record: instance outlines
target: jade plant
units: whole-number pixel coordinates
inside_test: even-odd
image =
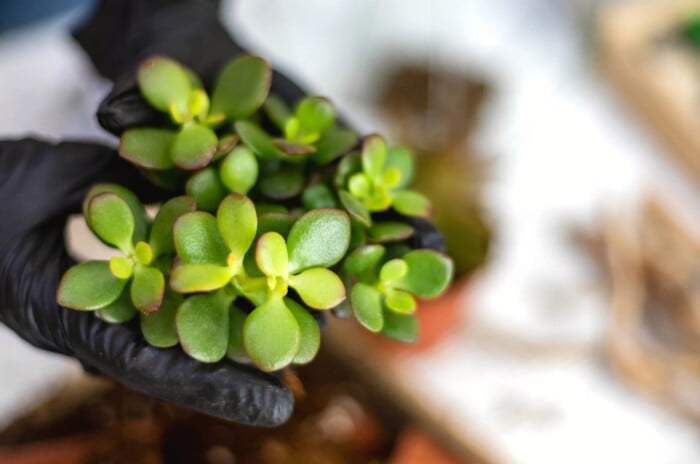
[[[439,252],[411,247],[414,230],[410,218],[428,216],[431,206],[424,196],[408,188],[413,174],[413,156],[402,148],[388,148],[382,137],[373,134],[360,143],[356,135],[336,121],[335,108],[326,98],[307,96],[290,108],[279,97],[269,94],[271,71],[265,60],[247,55],[225,65],[209,95],[193,72],[167,57],[151,57],[138,70],[138,86],[145,101],[168,117],[164,127],[137,127],[125,131],[120,140],[119,154],[140,168],[149,180],[171,189],[173,197],[162,204],[151,221],[135,194],[116,184],[97,184],[87,193],[82,212],[92,233],[116,251],[111,260],[80,262],[66,272],[58,288],[57,300],[63,307],[92,312],[109,323],[124,323],[138,316],[145,341],[161,349],[178,345],[193,358],[203,362],[216,362],[224,358],[251,362],[266,372],[312,361],[320,345],[320,330],[312,312],[330,311],[338,315],[350,313],[367,329],[401,341],[412,342],[419,336],[416,318],[417,298],[433,298],[444,292],[452,277],[452,260]]]

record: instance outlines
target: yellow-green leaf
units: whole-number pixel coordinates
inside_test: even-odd
[[[57,301],[60,306],[78,310],[95,310],[104,308],[118,299],[128,280],[116,278],[111,272],[107,261],[88,261],[71,267],[63,276],[57,291]]]

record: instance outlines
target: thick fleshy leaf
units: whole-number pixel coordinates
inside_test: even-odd
[[[344,261],[343,264],[345,270],[350,273],[357,276],[363,275],[369,271],[375,271],[378,264],[384,255],[385,253],[385,248],[380,245],[365,245],[357,248],[350,253]]]
[[[217,159],[231,152],[235,148],[239,141],[239,137],[235,134],[231,134],[220,137],[219,139],[216,152],[214,158]]]
[[[395,168],[399,173],[399,180],[395,187],[401,188],[406,187],[412,181],[414,173],[414,163],[412,155],[408,149],[399,147],[393,147],[388,150],[385,168],[390,169]]]
[[[137,243],[134,247],[133,255],[137,262],[141,264],[146,266],[150,265],[154,257],[153,252],[150,246],[145,242],[142,241]]]
[[[194,170],[199,169],[209,164],[217,150],[218,144],[218,139],[213,130],[206,126],[197,124],[191,124],[183,127],[177,134],[170,148],[170,156],[174,164],[178,167],[185,170]]]
[[[160,111],[168,111],[169,105],[174,104],[182,111],[186,108],[192,85],[186,69],[176,62],[168,58],[160,56],[156,56],[146,60],[139,66],[137,77],[140,91],[149,104]]]
[[[251,150],[246,147],[241,146],[236,148],[224,158],[220,166],[219,171],[221,180],[227,189],[231,192],[245,194],[254,186],[258,178],[259,168],[257,159]]]
[[[319,326],[316,321],[307,310],[292,299],[286,298],[284,301],[289,310],[295,318],[299,326],[301,335],[300,342],[300,348],[292,363],[301,365],[309,363],[316,355],[320,347],[321,337]]]
[[[276,232],[267,232],[258,239],[255,255],[258,268],[267,276],[277,276],[286,277],[288,274],[288,260],[287,247],[284,238]]]
[[[310,159],[316,163],[325,165],[329,163],[348,152],[357,145],[358,139],[357,135],[352,131],[345,129],[332,128],[321,137],[315,144],[316,152]]]
[[[347,186],[347,182],[350,176],[354,174],[362,171],[361,157],[359,153],[355,152],[351,152],[341,158],[338,164],[334,178],[334,182],[337,189],[345,189]]]
[[[221,202],[217,212],[217,225],[223,239],[231,252],[234,253],[236,259],[241,263],[245,254],[250,248],[256,235],[257,225],[257,216],[255,206],[249,198],[241,194],[231,193]]]
[[[341,303],[346,297],[346,293],[344,285],[340,278],[333,272],[327,269],[321,268],[311,268],[300,273],[289,277],[289,284],[299,295],[305,304],[314,309],[329,309],[334,307]]]
[[[290,260],[290,272],[294,273],[312,267],[329,267],[335,264],[343,258],[348,248],[350,239],[350,221],[347,215],[342,211],[333,209],[317,209],[304,214],[292,227],[287,240]]]
[[[378,290],[369,285],[362,283],[357,283],[352,287],[350,297],[352,308],[356,318],[364,327],[373,332],[378,332],[382,329],[384,322],[382,307],[381,296]]]
[[[401,191],[392,193],[393,207],[397,212],[407,216],[412,216],[425,217],[431,215],[432,206],[429,200],[423,195],[417,192],[408,190]]]
[[[259,185],[262,192],[268,197],[274,200],[279,200],[291,198],[299,194],[303,188],[305,180],[303,175],[298,169],[290,168],[285,168],[268,174],[263,177]]]
[[[382,174],[384,170],[386,161],[386,145],[384,140],[381,136],[375,135],[370,135],[364,139],[362,151],[362,161],[363,171],[372,178],[375,179],[379,178]]]
[[[173,231],[174,242],[178,257],[186,264],[200,264],[204,263],[226,265],[229,251],[218,230],[216,218],[209,213],[196,211],[182,215],[175,222]]]
[[[414,228],[408,224],[401,222],[383,222],[381,223],[375,223],[368,231],[368,236],[372,242],[381,243],[406,240],[414,234]]]
[[[278,95],[270,94],[263,105],[263,107],[267,115],[274,124],[280,129],[284,129],[286,122],[292,115],[290,108],[287,105]]]
[[[165,282],[163,274],[157,269],[151,267],[139,266],[135,266],[134,273],[131,283],[130,293],[132,302],[136,308],[143,313],[150,313],[158,310],[162,301],[165,288]]]
[[[300,349],[301,331],[296,319],[281,299],[275,298],[258,307],[250,314],[246,320],[243,333],[245,350],[252,361],[263,371],[275,371],[287,366],[293,361]]]
[[[210,363],[218,362],[226,355],[229,335],[229,303],[219,295],[215,293],[190,296],[178,308],[176,318],[176,326],[179,340],[185,352],[193,358],[201,362]]]
[[[199,88],[191,90],[187,103],[187,112],[192,116],[200,120],[205,119],[209,111],[210,103],[209,98],[205,91]]]
[[[385,306],[396,312],[407,314],[412,314],[415,310],[417,305],[415,300],[411,294],[402,290],[388,289],[385,294]]]
[[[452,278],[453,270],[453,261],[445,255],[431,250],[416,250],[408,253],[402,258],[408,264],[408,271],[404,277],[393,284],[395,288],[402,289],[423,298],[429,298],[436,297],[447,288]]]
[[[193,174],[188,181],[185,187],[186,193],[190,196],[195,199],[198,210],[212,212],[216,210],[221,200],[227,193],[224,186],[220,181],[218,173],[214,167],[210,166]]]
[[[124,323],[132,319],[137,313],[131,302],[130,297],[127,292],[122,292],[121,296],[116,301],[105,307],[96,311],[97,316],[101,319],[109,323]]]
[[[230,119],[241,119],[252,115],[264,102],[268,94],[271,82],[271,70],[267,62],[260,57],[252,56],[243,56],[228,63],[218,76],[212,95],[211,113],[224,113]]]
[[[212,264],[182,264],[174,267],[170,277],[170,285],[173,290],[179,293],[184,293],[207,292],[221,288],[228,284],[232,278],[232,274],[229,268]]]
[[[416,341],[418,337],[418,323],[416,317],[413,315],[396,313],[396,312],[388,310],[384,310],[383,314],[384,318],[384,325],[381,331],[382,335],[395,340],[408,343],[412,343]]]
[[[109,263],[110,270],[112,274],[116,277],[120,279],[128,279],[132,276],[134,263],[132,259],[122,256],[117,256],[110,258]]]
[[[229,311],[229,335],[227,353],[227,357],[235,361],[241,361],[248,358],[247,357],[243,343],[243,328],[248,315],[234,305],[232,305]]]
[[[83,216],[87,218],[88,212],[88,206],[91,200],[98,194],[108,192],[116,194],[127,203],[132,212],[134,220],[134,225],[133,242],[145,240],[148,227],[148,222],[145,210],[138,198],[133,192],[117,184],[107,183],[100,183],[94,185],[88,192],[83,202],[82,207]]]
[[[336,208],[337,206],[334,196],[330,188],[326,184],[319,183],[307,187],[302,194],[301,200],[304,207],[308,210],[324,208]]]
[[[245,145],[249,147],[253,152],[261,157],[284,157],[285,153],[274,144],[274,140],[261,128],[256,124],[251,121],[237,121],[234,126],[237,133]]]
[[[299,123],[299,131],[297,139],[303,143],[314,143],[323,134],[332,127],[335,121],[335,109],[331,102],[325,98],[312,96],[303,98],[298,104],[295,110],[295,116]]]
[[[314,154],[316,151],[315,146],[298,142],[293,142],[282,139],[274,139],[273,143],[287,156],[287,159],[303,159],[309,155]]]
[[[125,253],[129,253],[132,248],[132,240],[135,227],[135,223],[133,215],[127,203],[115,194],[106,192],[94,196],[88,205],[88,211],[87,220],[88,224],[92,230],[101,240],[110,245],[117,247]]]
[[[186,196],[179,196],[169,200],[162,205],[156,215],[152,224],[149,243],[155,256],[159,256],[175,252],[173,237],[173,230],[174,224],[178,217],[188,212],[196,211],[196,204],[193,198]]]
[[[367,174],[363,173],[358,173],[351,176],[348,180],[348,188],[351,194],[355,197],[359,199],[365,198],[371,194],[373,188],[372,181]]]
[[[257,232],[258,236],[262,236],[264,233],[271,232],[276,232],[283,236],[287,236],[291,228],[295,221],[294,217],[289,214],[271,212],[269,213],[261,214],[258,218],[258,225]]]
[[[369,228],[372,224],[371,214],[363,204],[348,192],[343,190],[339,190],[339,198],[343,206],[350,215],[365,226]]]
[[[57,291],[57,301],[60,306],[78,310],[94,310],[104,308],[118,299],[128,280],[116,278],[111,272],[107,261],[88,261],[73,266],[63,275]]]
[[[159,170],[171,169],[174,165],[170,155],[170,151],[177,134],[177,132],[168,129],[148,128],[133,128],[125,131],[120,137],[119,152],[120,156],[140,167]]]
[[[163,300],[159,309],[152,314],[140,314],[140,326],[145,339],[150,345],[161,348],[165,348],[174,346],[178,344],[178,339],[175,321],[177,310],[183,300],[182,296],[170,291],[166,290]]]
[[[408,271],[408,267],[407,263],[403,259],[395,258],[385,262],[380,271],[380,280],[385,283],[392,282],[398,280],[402,278],[406,275]]]
[[[392,204],[392,198],[389,193],[385,188],[379,188],[378,189],[376,185],[375,188],[369,196],[363,198],[363,204],[369,211],[374,212],[379,212],[388,210]]]

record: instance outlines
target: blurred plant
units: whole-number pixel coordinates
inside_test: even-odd
[[[700,12],[690,15],[684,19],[680,27],[680,34],[683,40],[697,50],[700,51]]]
[[[172,128],[131,128],[122,135],[119,154],[143,169],[152,181],[186,194],[163,203],[151,224],[135,194],[117,185],[97,184],[85,198],[84,215],[94,235],[123,254],[108,261],[87,261],[68,270],[59,286],[57,298],[60,305],[77,310],[93,310],[108,322],[125,322],[140,313],[141,328],[148,343],[161,348],[180,344],[191,357],[203,362],[216,362],[225,357],[250,360],[263,370],[271,371],[311,361],[320,347],[320,330],[311,312],[338,309],[350,293],[349,307],[364,327],[410,343],[417,338],[416,297],[433,298],[445,290],[452,276],[452,260],[433,250],[412,250],[408,241],[415,231],[405,216],[421,216],[429,214],[429,200],[407,188],[413,174],[412,155],[403,149],[387,149],[384,140],[376,134],[365,139],[361,153],[352,152],[358,139],[351,131],[336,126],[335,110],[328,100],[318,97],[304,97],[291,112],[281,100],[269,95],[270,69],[261,58],[240,57],[226,66],[217,79],[211,101],[191,72],[170,59],[159,57],[146,60],[139,68],[139,87],[147,103],[170,115]],[[392,207],[397,213],[382,213]]]

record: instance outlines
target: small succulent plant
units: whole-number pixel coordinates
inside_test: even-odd
[[[122,323],[138,316],[144,337],[154,347],[180,346],[192,357],[203,362],[216,362],[224,358],[251,361],[262,370],[271,371],[311,361],[320,347],[320,330],[311,312],[349,308],[363,327],[407,343],[417,338],[416,298],[432,298],[444,291],[452,278],[452,260],[433,250],[412,249],[409,240],[415,231],[406,217],[429,215],[429,200],[407,187],[414,171],[410,152],[388,147],[379,135],[366,137],[359,152],[357,135],[337,124],[333,104],[321,97],[306,96],[291,110],[281,99],[269,93],[271,71],[263,59],[247,56],[230,61],[216,80],[211,99],[191,71],[166,57],[151,57],[138,68],[138,84],[144,99],[154,108],[170,116],[168,127],[140,127],[127,130],[120,139],[120,155],[142,169],[150,180],[173,189],[173,198],[162,204],[151,222],[137,196],[117,184],[96,184],[88,193],[83,204],[83,216],[96,237],[120,252],[108,261],[87,261],[68,269],[59,286],[57,300],[63,307],[94,312],[107,322]]]

